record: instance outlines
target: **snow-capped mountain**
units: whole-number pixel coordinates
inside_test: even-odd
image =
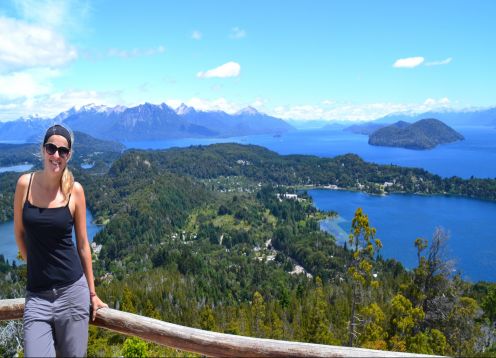
[[[54,123],[63,123],[71,129],[87,133],[97,138],[122,141],[139,140],[152,140],[193,137],[223,137],[262,134],[280,134],[294,128],[282,120],[259,112],[252,107],[248,107],[232,115],[221,111],[199,111],[183,104],[175,110],[164,103],[157,105],[146,103],[134,107],[128,108],[121,106],[111,107],[91,104],[79,107],[73,107],[63,112],[51,119],[26,121],[25,119],[0,124],[0,140],[26,140],[36,134],[42,133],[50,125]],[[22,123],[31,123],[30,130]]]

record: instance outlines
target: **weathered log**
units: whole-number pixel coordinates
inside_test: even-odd
[[[236,357],[404,357],[427,356],[417,354],[382,351],[367,349],[294,342],[239,336],[207,331],[178,325],[142,316],[107,308],[98,310],[96,320],[91,324],[127,335],[139,337],[145,340],[165,346],[209,356]],[[19,299],[0,300],[0,320],[22,319],[24,308],[24,298]]]
[[[0,300],[0,321],[7,320],[15,320],[23,318],[25,298],[19,298],[17,299],[10,299]]]

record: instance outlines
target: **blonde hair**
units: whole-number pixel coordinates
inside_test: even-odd
[[[66,201],[68,198],[71,192],[74,185],[74,177],[72,173],[69,169],[68,169],[67,164],[63,172],[60,182],[60,187]]]

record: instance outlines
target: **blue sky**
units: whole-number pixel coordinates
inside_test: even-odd
[[[160,1],[89,0],[67,1],[45,0],[1,0],[0,5],[0,121],[11,120],[30,115],[52,116],[73,106],[96,104],[133,106],[145,102],[164,103],[176,108],[182,102],[202,110],[222,110],[232,113],[246,106],[252,106],[265,113],[288,119],[366,120],[401,111],[420,112],[432,109],[459,109],[495,106],[496,62],[495,29],[491,22],[496,14],[496,1],[488,0],[456,1],[394,1],[346,0],[299,1],[293,0],[251,1]]]

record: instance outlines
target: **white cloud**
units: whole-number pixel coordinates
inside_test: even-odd
[[[451,104],[450,100],[446,97],[444,97],[442,98],[437,100],[435,99],[429,98],[424,101],[423,106],[427,107],[428,108],[441,107],[445,107],[450,105]]]
[[[0,37],[0,70],[9,71],[19,69],[34,67],[57,67],[66,64],[77,57],[76,49],[65,42],[64,38],[51,30],[37,26],[28,24],[22,21],[17,20],[4,17],[0,17],[0,33],[9,35]]]
[[[45,118],[51,118],[68,109],[74,107],[78,108],[84,105],[91,104],[113,106],[120,104],[124,104],[120,92],[75,91],[49,93],[33,97],[21,98],[5,103],[0,104],[0,121],[13,120],[23,116],[25,117],[33,115]],[[131,105],[126,103],[125,105]]]
[[[285,119],[308,120],[314,120],[318,119],[329,120],[354,121],[365,121],[372,120],[394,113],[402,112],[411,113],[420,113],[429,111],[446,109],[452,107],[452,103],[447,97],[437,99],[428,98],[423,103],[412,103],[408,104],[396,103],[368,103],[364,104],[342,103],[337,102],[333,104],[333,108],[330,109],[316,105],[300,105],[278,106],[268,113],[276,117]]]
[[[261,98],[257,98],[255,101],[250,104],[251,107],[258,108],[264,107],[268,101],[265,99]]]
[[[419,113],[437,110],[445,110],[453,107],[453,105],[447,97],[437,99],[429,98],[420,103],[367,103],[361,104],[346,102],[340,102],[334,101],[331,109],[328,105],[315,105],[311,104],[291,105],[281,105],[271,108],[267,107],[268,99],[257,98],[250,103],[242,103],[230,101],[223,97],[212,99],[194,97],[187,100],[175,99],[169,99],[164,102],[172,108],[177,108],[183,103],[198,110],[205,111],[222,111],[232,114],[237,112],[248,105],[257,108],[260,112],[268,114],[272,116],[284,119],[303,120],[328,120],[351,121],[369,121],[394,113]]]
[[[89,0],[11,0],[21,18],[31,23],[60,32],[67,32],[71,30],[81,31],[83,28],[82,22],[90,12],[91,8]]]
[[[0,99],[2,98],[10,100],[18,98],[27,98],[49,93],[52,89],[52,86],[50,82],[51,79],[60,75],[59,71],[46,68],[37,68],[18,72],[14,72],[4,75],[0,75]]]
[[[196,30],[192,32],[191,38],[195,40],[201,40],[202,38],[202,33],[199,31]]]
[[[9,103],[7,104],[0,104],[0,110],[12,110],[18,108],[18,104],[14,103]]]
[[[206,111],[223,111],[229,113],[234,113],[239,110],[241,106],[229,101],[222,97],[221,98],[210,100],[199,98],[192,98],[186,102],[187,105],[199,110]]]
[[[335,102],[335,101],[327,99],[325,100],[324,101],[323,99],[322,104],[325,105],[329,106],[334,104]]]
[[[452,58],[450,57],[444,60],[438,61],[434,61],[425,63],[425,66],[429,66],[444,65],[448,64],[452,62]]]
[[[229,38],[234,39],[240,39],[245,37],[246,35],[246,31],[241,29],[238,27],[234,27],[233,29],[232,27],[230,34],[229,33]]]
[[[393,63],[393,67],[398,68],[412,68],[416,67],[420,65],[424,62],[424,58],[419,56],[420,57],[416,57],[404,58],[396,60],[394,64]]]
[[[202,78],[211,78],[215,77],[222,78],[231,77],[235,77],[239,76],[240,72],[240,64],[231,61],[222,65],[218,67],[204,72],[202,71],[197,73],[197,77]]]

